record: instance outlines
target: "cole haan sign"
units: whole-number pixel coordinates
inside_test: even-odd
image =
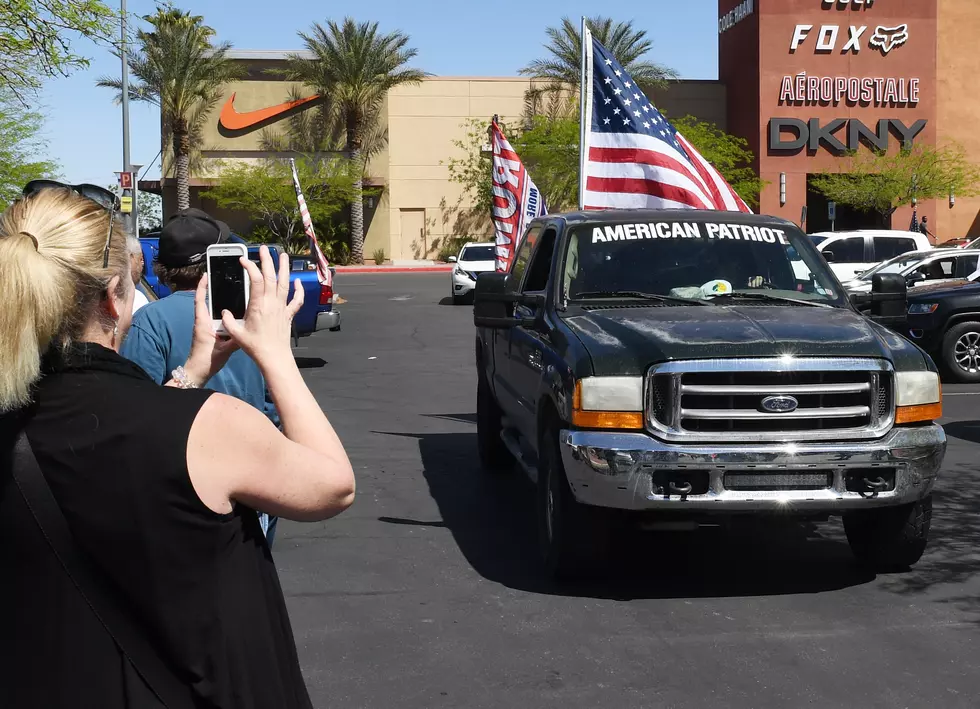
[[[909,126],[899,119],[883,119],[878,121],[875,129],[871,129],[859,120],[839,118],[822,125],[820,119],[772,118],[769,124],[769,147],[770,151],[798,152],[804,149],[815,152],[822,147],[837,154],[858,150],[862,143],[876,150],[887,151],[892,135],[907,147],[912,146],[916,137],[923,131],[927,124],[927,120],[917,120]]]

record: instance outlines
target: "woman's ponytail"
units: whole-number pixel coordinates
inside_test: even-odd
[[[112,273],[127,264],[124,239],[119,239],[107,271],[101,268],[101,257],[109,216],[101,207],[66,190],[48,189],[14,203],[0,217],[0,414],[25,406],[30,401],[32,388],[40,376],[42,357],[55,340],[73,337],[89,320],[99,295]]]

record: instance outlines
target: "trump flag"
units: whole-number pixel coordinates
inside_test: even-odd
[[[493,155],[492,176],[492,219],[495,237],[496,270],[501,272],[509,270],[518,243],[530,220],[547,213],[544,199],[530,178],[519,157],[500,129],[495,116],[490,131]]]

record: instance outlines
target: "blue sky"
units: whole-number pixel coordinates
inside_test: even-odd
[[[608,9],[606,3],[568,0],[497,0],[493,2],[406,2],[402,0],[376,0],[372,3],[316,2],[305,0],[199,0],[174,3],[204,16],[207,23],[216,29],[219,39],[229,41],[238,49],[299,49],[297,31],[306,29],[313,23],[352,15],[357,21],[378,20],[383,30],[400,30],[411,36],[411,43],[418,51],[416,66],[436,75],[497,76],[515,75],[518,69],[543,54],[544,28],[558,23],[561,17],[610,13],[616,20],[633,20],[636,26],[647,30],[655,45],[650,58],[673,67],[682,78],[717,79],[717,0],[648,0],[636,5],[624,4],[622,13]],[[47,119],[43,131],[50,157],[60,163],[62,176],[70,181],[109,184],[122,163],[121,109],[113,103],[113,91],[95,87],[97,77],[120,74],[119,61],[103,48],[79,42],[78,48],[92,60],[90,68],[66,78],[48,81],[40,98]],[[150,164],[160,149],[159,117],[156,107],[133,103],[130,112],[132,162]],[[128,10],[137,16],[151,13],[154,7],[152,0],[128,0]],[[158,160],[144,174],[151,179],[161,174]]]

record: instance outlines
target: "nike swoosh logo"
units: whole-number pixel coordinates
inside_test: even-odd
[[[307,97],[269,107],[241,113],[237,112],[234,107],[235,93],[232,94],[222,108],[219,119],[220,124],[228,130],[236,131],[246,129],[269,120],[290,110],[316,100],[321,97],[317,95]]]

